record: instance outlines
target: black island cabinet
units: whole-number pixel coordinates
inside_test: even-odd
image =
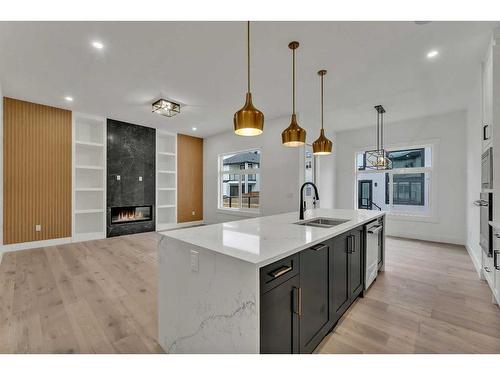
[[[277,354],[312,353],[319,343],[333,328],[348,308],[364,290],[364,263],[365,235],[364,226],[360,226],[260,269],[260,352]]]

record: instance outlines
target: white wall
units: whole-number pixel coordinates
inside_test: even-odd
[[[480,229],[479,224],[480,219],[479,208],[473,205],[473,201],[479,199],[479,195],[481,191],[481,164],[482,144],[481,140],[482,124],[482,86],[481,67],[478,65],[474,87],[472,89],[467,114],[466,137],[466,168],[467,172],[466,181],[466,197],[465,201],[466,213],[466,247],[478,271],[481,270],[482,254],[479,244]]]
[[[403,237],[461,244],[465,243],[466,211],[463,203],[466,199],[466,159],[465,154],[466,144],[465,137],[467,116],[465,110],[451,113],[388,124],[384,128],[385,132],[386,146],[391,147],[428,143],[436,143],[438,148],[434,150],[434,167],[432,183],[436,184],[436,198],[432,203],[435,210],[435,217],[433,221],[409,220],[396,217],[388,218],[387,226],[388,234]],[[375,125],[369,125],[371,127],[336,133],[337,152],[335,161],[336,165],[335,204],[336,208],[354,208],[355,180],[354,156],[356,151],[374,147],[375,135]]]
[[[0,85],[0,262],[1,262],[3,251],[3,97],[1,83]]]
[[[260,197],[261,209],[261,215],[268,215],[298,210],[298,203],[299,173],[300,165],[299,148],[286,148],[281,145],[281,131],[288,126],[289,118],[285,117],[272,121],[266,121],[263,135],[255,137],[245,137],[237,136],[231,131],[209,137],[204,139],[204,222],[213,223],[236,220],[247,217],[220,212],[217,207],[218,161],[218,156],[223,153],[258,148],[262,149],[261,158],[261,193]]]

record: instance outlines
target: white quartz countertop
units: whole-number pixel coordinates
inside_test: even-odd
[[[261,266],[266,265],[302,250],[315,244],[364,224],[384,215],[383,211],[331,209],[319,209],[306,210],[305,220],[320,217],[348,220],[348,221],[330,228],[313,227],[293,224],[300,221],[298,212],[294,212],[283,214],[195,227],[162,232],[160,234],[167,237],[172,238],[246,261]]]

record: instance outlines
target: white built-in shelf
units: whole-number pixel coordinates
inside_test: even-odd
[[[75,144],[81,146],[98,147],[102,147],[105,146],[101,143],[92,142],[82,141],[75,141]]]
[[[73,119],[73,219],[73,239],[76,241],[105,238],[106,234],[106,158],[106,119],[94,116],[73,112]]]
[[[156,197],[156,206],[157,210],[156,215],[157,230],[162,230],[168,227],[174,227],[177,222],[176,199],[177,199],[176,189],[177,183],[177,136],[174,134],[164,133],[157,130],[156,137],[156,148],[157,152],[156,165],[157,170],[156,187],[157,192]]]
[[[82,169],[99,170],[103,170],[104,167],[103,166],[93,165],[76,165],[75,168],[78,169]]]
[[[83,188],[76,188],[75,191],[78,192],[97,192],[105,190],[102,188],[84,187],[81,187]]]
[[[87,214],[98,213],[102,213],[105,211],[102,209],[88,209],[84,210],[75,210],[75,214]]]

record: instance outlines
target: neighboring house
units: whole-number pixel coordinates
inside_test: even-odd
[[[239,194],[240,174],[235,174],[241,170],[246,170],[260,167],[260,154],[256,151],[252,151],[250,152],[242,153],[231,156],[223,160],[223,171],[228,173],[224,173],[223,195],[226,196],[238,197]],[[260,192],[260,174],[247,174],[245,175],[241,175],[241,194],[247,194],[253,192]]]

